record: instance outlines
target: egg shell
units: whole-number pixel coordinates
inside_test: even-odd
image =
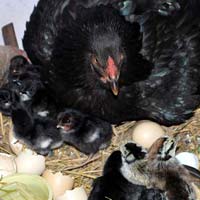
[[[150,148],[153,143],[159,138],[164,136],[165,134],[165,132],[163,128],[158,124],[154,122],[148,120],[144,120],[136,123],[133,129],[132,138],[135,142],[145,148]]]
[[[192,185],[196,195],[196,200],[200,200],[200,190],[193,182]]]
[[[188,152],[182,152],[178,154],[177,153],[176,157],[181,164],[187,165],[197,169],[199,169],[199,162],[198,158],[195,154]]]
[[[82,186],[80,187],[78,187],[72,190],[67,190],[64,194],[64,195],[57,197],[56,200],[87,200],[88,198],[86,192]]]
[[[17,172],[19,173],[23,173],[35,175],[40,175],[44,172],[45,168],[45,157],[41,155],[37,155],[37,154],[30,150],[24,150],[19,154],[15,160],[17,167]]]
[[[3,153],[0,153],[0,177],[3,177],[14,174],[15,172],[16,174],[16,168],[15,157],[11,155]]]
[[[17,155],[25,149],[25,145],[16,138],[15,137],[13,133],[13,129],[10,129],[9,136],[9,145],[13,153],[15,153]]]
[[[43,172],[43,177],[44,177],[51,187],[53,191],[54,197],[57,197],[64,194],[66,190],[71,190],[73,187],[74,183],[74,179],[72,177],[63,175],[61,172],[58,172],[54,174],[51,170],[45,170],[44,174]]]

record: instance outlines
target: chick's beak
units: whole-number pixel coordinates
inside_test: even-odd
[[[59,124],[55,127],[58,129],[62,128],[64,127],[60,124]]]

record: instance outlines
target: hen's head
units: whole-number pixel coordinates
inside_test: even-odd
[[[65,27],[56,44],[56,48],[54,52],[54,61],[56,65],[61,65],[55,69],[55,73],[59,73],[67,81],[69,81],[69,70],[72,77],[76,77],[76,84],[80,87],[81,82],[86,88],[90,85],[95,85],[100,84],[104,89],[112,91],[113,95],[118,95],[119,90],[118,83],[122,72],[128,65],[134,68],[132,60],[136,58],[141,48],[141,37],[139,24],[134,23],[132,24],[126,21],[122,15],[116,10],[108,6],[98,6],[100,7],[88,8],[84,8],[80,7],[76,19]],[[66,79],[64,76],[65,71],[64,66],[67,66]],[[68,16],[64,18],[70,18]]]
[[[112,31],[113,30],[108,30],[102,34],[98,27],[94,32],[91,38],[91,44],[90,42],[91,52],[88,54],[89,58],[90,66],[94,74],[98,80],[100,80],[103,85],[111,89],[114,95],[118,95],[118,82],[121,68],[126,58],[126,54],[122,46],[122,42],[121,39],[118,34]]]

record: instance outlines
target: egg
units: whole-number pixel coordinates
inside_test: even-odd
[[[165,132],[163,128],[158,124],[154,122],[146,120],[144,120],[136,123],[133,129],[132,136],[133,141],[145,148],[150,148],[153,143],[159,138],[164,136],[165,134]]]
[[[24,143],[20,141],[16,138],[15,137],[13,133],[13,131],[11,127],[9,134],[9,145],[11,149],[13,152],[14,153],[17,155],[21,152],[26,148],[25,145],[26,144],[22,144]]]
[[[193,182],[192,185],[196,195],[196,200],[200,200],[200,190]]]
[[[41,155],[37,155],[37,154],[30,150],[26,149],[20,153],[19,154],[16,158],[15,160],[17,167],[17,172],[19,173],[23,173],[35,175],[40,175],[44,172],[45,168],[45,157]]]
[[[87,198],[88,198],[86,193],[83,187],[78,187],[72,190],[67,190],[64,194],[64,195],[57,197],[56,200],[87,200]]]
[[[54,197],[57,197],[64,194],[66,190],[71,190],[73,187],[74,183],[74,179],[72,177],[63,175],[61,172],[56,172],[58,173],[53,174],[51,170],[45,170],[44,174],[43,172],[43,177],[44,177],[51,187],[53,191],[54,195]]]
[[[197,169],[199,169],[199,161],[198,157],[194,154],[189,152],[182,152],[178,154],[177,153],[176,157],[181,164],[187,165]]]
[[[0,178],[3,177],[14,174],[15,172],[16,174],[16,165],[14,156],[8,154],[2,153],[0,153]]]

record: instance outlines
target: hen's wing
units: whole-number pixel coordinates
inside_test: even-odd
[[[59,0],[61,1],[53,0],[40,0],[38,4],[34,9],[29,21],[26,25],[26,29],[23,40],[24,49],[25,49],[30,59],[33,63],[38,63],[42,64],[49,63],[54,46],[54,42],[60,28],[61,28],[62,24],[62,19],[63,12],[65,8],[68,4],[70,0]]]
[[[143,15],[141,23],[144,37],[143,40],[143,50],[142,52],[145,57],[154,64],[154,68],[148,80],[140,83],[140,86],[144,100],[140,102],[142,107],[150,113],[150,118],[153,118],[164,124],[178,123],[182,122],[193,114],[193,110],[199,105],[200,99],[199,92],[200,64],[200,25],[199,27],[200,18],[192,15],[188,10],[188,4],[186,7],[175,15],[168,17],[163,17],[153,13]]]

